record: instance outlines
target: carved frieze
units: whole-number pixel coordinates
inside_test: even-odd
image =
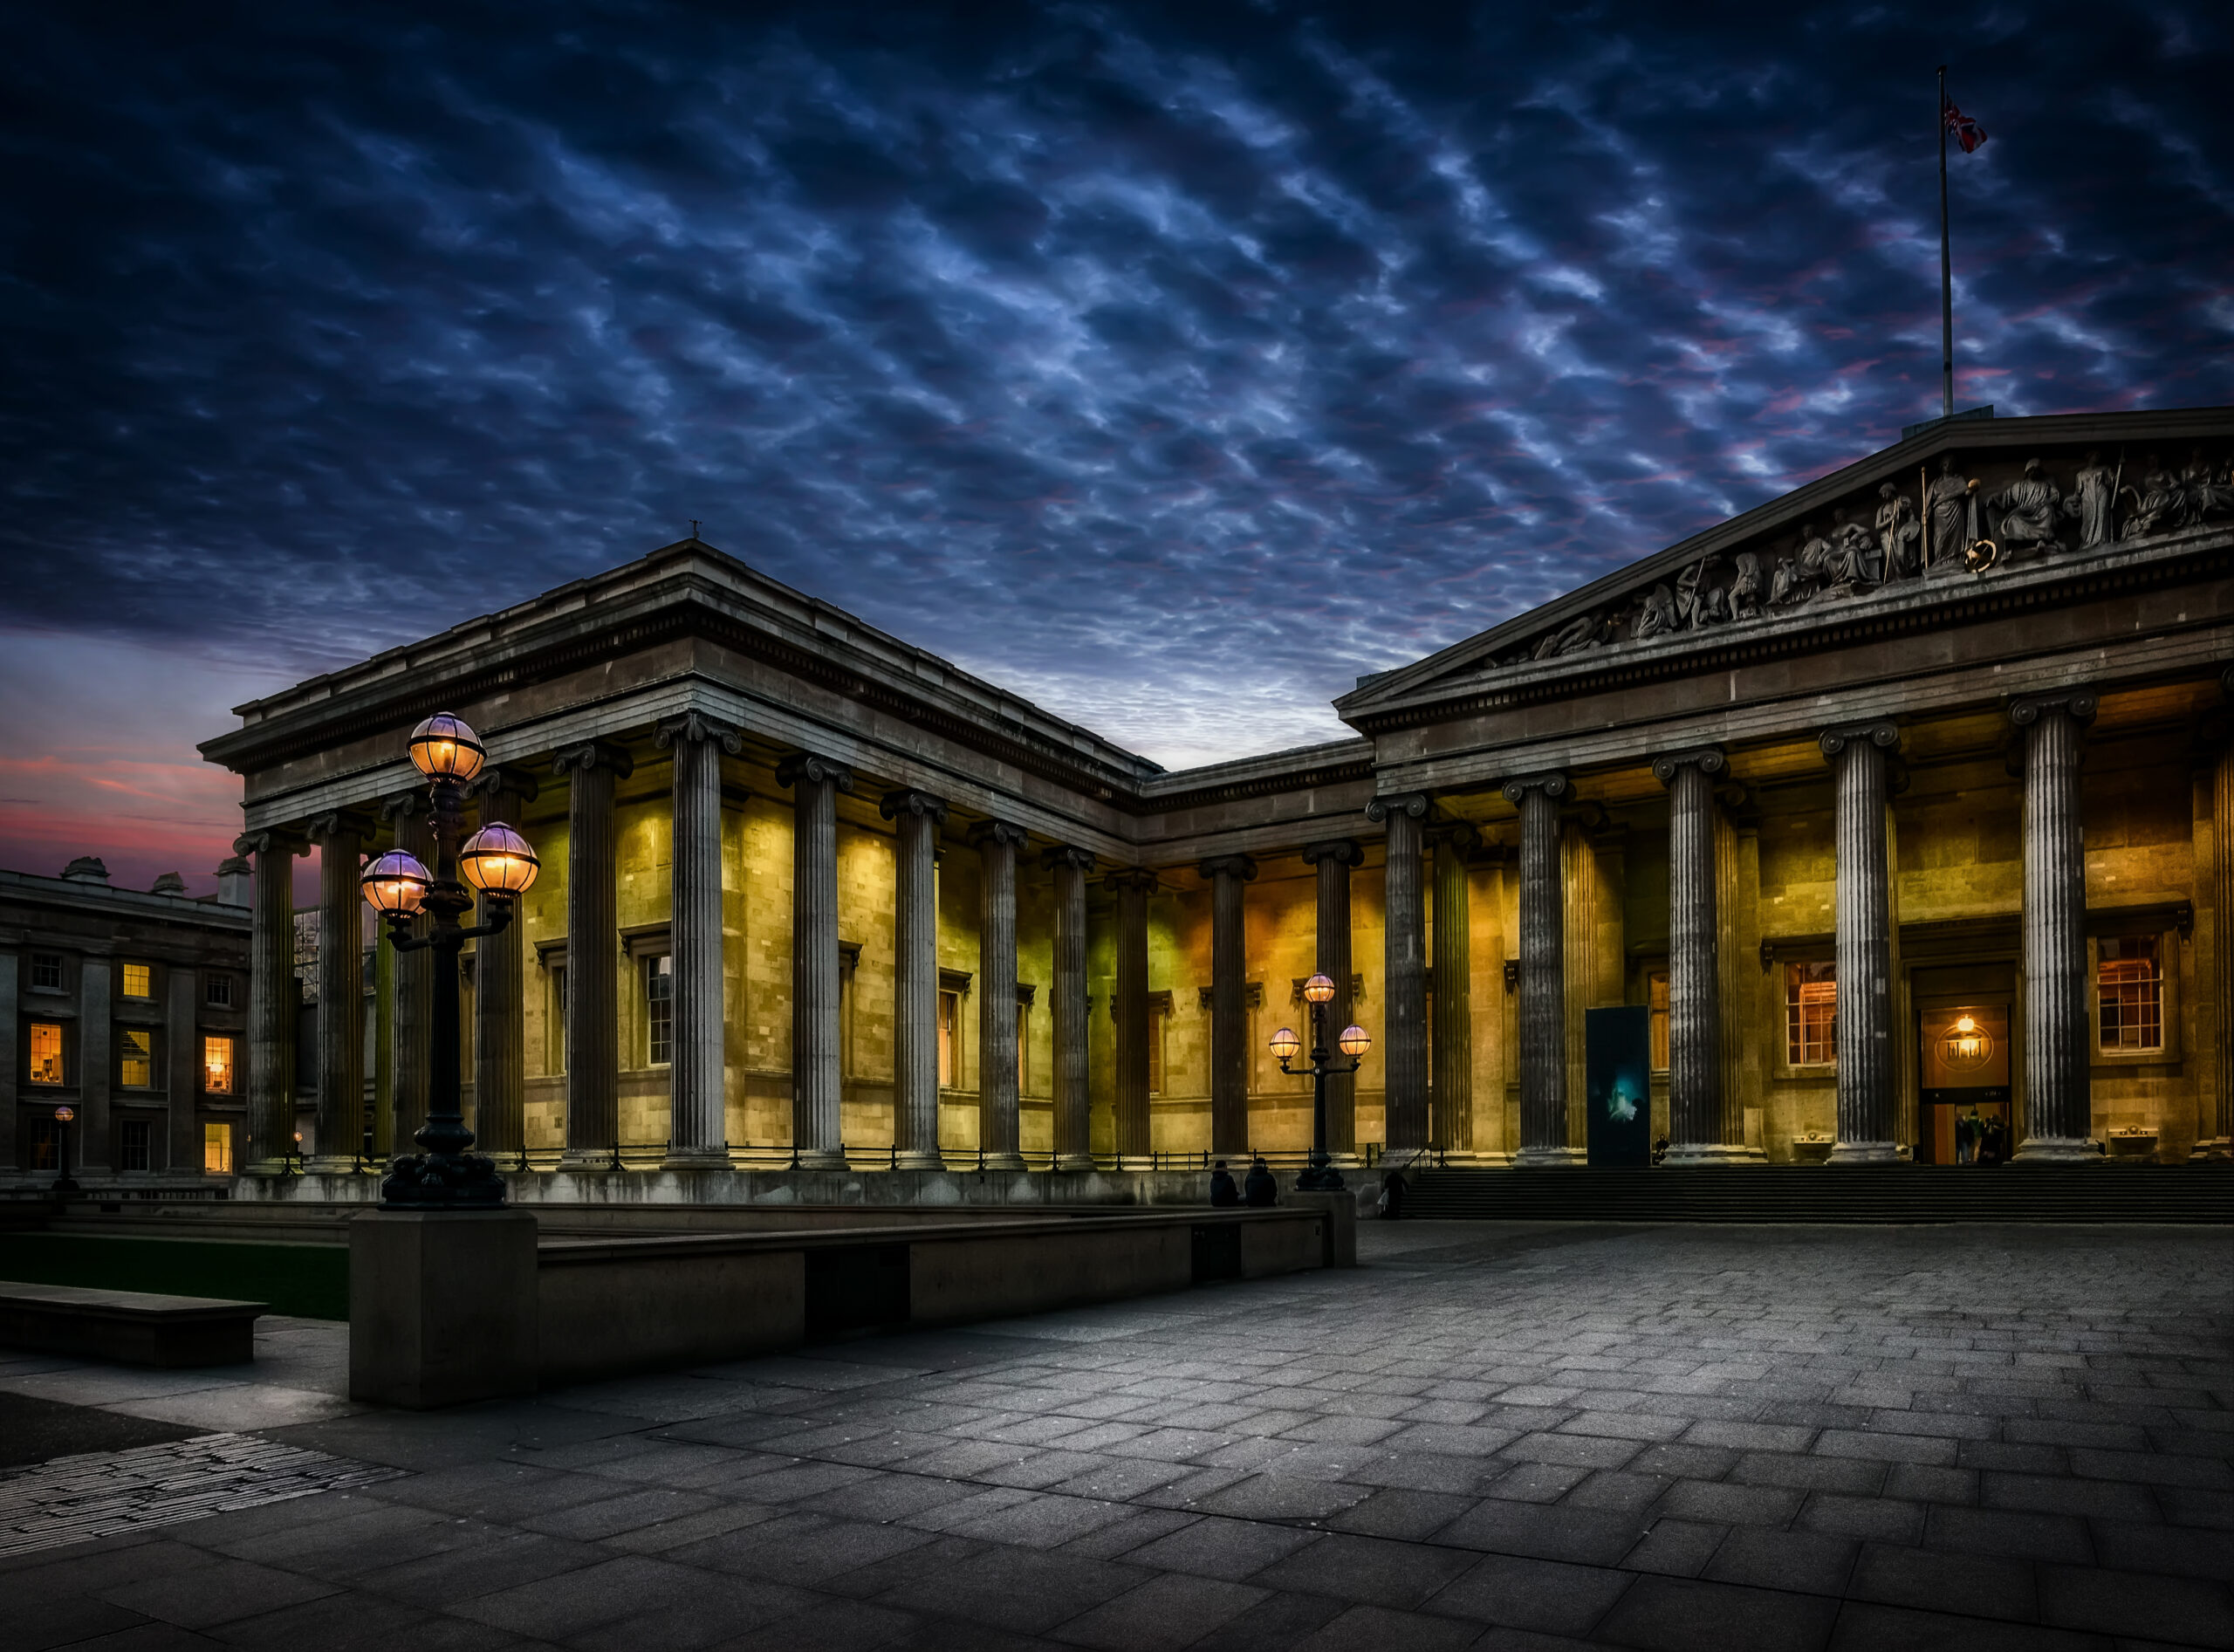
[[[1497,659],[1496,667],[1549,661],[1608,647],[1642,645],[1854,600],[1915,581],[1970,575],[2107,551],[2234,515],[2234,482],[2226,456],[2196,451],[2180,466],[2154,453],[2135,456],[2091,449],[2080,456],[1995,461],[1991,477],[1968,475],[1957,454],[1942,457],[1936,477],[1922,468],[1910,476],[1889,476],[1792,531],[1765,535],[1744,550],[1711,553],[1613,602],[1565,620]]]

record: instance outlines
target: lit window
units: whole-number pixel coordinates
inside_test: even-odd
[[[120,1122],[119,1140],[120,1158],[119,1169],[125,1171],[148,1171],[151,1168],[152,1143],[152,1125],[147,1120],[127,1120]]]
[[[60,1085],[64,1083],[63,1027],[58,1024],[32,1023],[29,1029],[29,1082],[42,1085]]]
[[[1168,1009],[1159,1004],[1151,1004],[1148,1010],[1148,1093],[1152,1095],[1163,1093],[1165,1086],[1165,1032],[1169,1016]]]
[[[229,1175],[232,1173],[233,1161],[232,1125],[228,1122],[207,1122],[203,1128],[203,1168],[206,1173]]]
[[[1670,1066],[1669,974],[1665,970],[1648,973],[1647,980],[1650,1021],[1650,1065],[1653,1071],[1665,1073]]]
[[[126,1029],[120,1031],[119,1084],[127,1088],[147,1088],[152,1086],[153,1063],[153,1034],[150,1031]]]
[[[230,1007],[233,1002],[232,980],[229,975],[212,975],[205,978],[205,1003],[211,1007]]]
[[[1836,1016],[1835,963],[1814,963],[1787,965],[1787,1061],[1790,1066],[1829,1065],[1836,1060]]]
[[[64,962],[60,955],[47,953],[34,953],[31,959],[31,984],[36,990],[61,991],[64,985]]]
[[[959,1080],[960,1028],[960,993],[952,991],[940,991],[938,1004],[938,1082],[941,1088],[957,1088]]]
[[[2100,1046],[2103,1051],[2155,1051],[2162,1049],[2162,983],[2159,967],[2155,936],[2104,939],[2098,943]]]
[[[648,1059],[651,1065],[668,1065],[673,1058],[674,978],[671,955],[659,955],[644,959],[645,997],[648,1010]]]
[[[152,967],[146,964],[127,963],[122,965],[122,991],[124,997],[145,999],[152,997]]]
[[[230,1095],[236,1091],[234,1041],[230,1037],[204,1036],[204,1093],[217,1095]]]

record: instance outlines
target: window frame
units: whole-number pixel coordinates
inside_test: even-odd
[[[1837,1061],[1836,962],[1833,958],[1781,960],[1785,965],[1784,1066],[1793,1073],[1820,1073],[1826,1070],[1835,1071]],[[1829,1012],[1824,1022],[1825,1036],[1820,1041],[1809,1038],[1806,1017],[1806,999],[1801,988],[1814,985],[1828,986]],[[1810,1058],[1809,1050],[1820,1046],[1825,1053]],[[1800,970],[1822,971],[1802,980]]]
[[[940,988],[937,999],[938,1056],[937,1066],[937,1085],[941,1090],[957,1090],[963,1087],[963,1040],[962,992],[956,988]]]
[[[65,955],[57,952],[44,952],[33,950],[30,955],[28,991],[42,993],[65,994],[68,991],[67,962]],[[41,980],[42,970],[51,967],[52,981]]]
[[[43,1090],[63,1089],[72,1086],[74,1060],[73,1041],[69,1035],[70,1023],[60,1021],[44,1021],[34,1018],[25,1027],[24,1084]],[[54,1043],[54,1068],[56,1076],[48,1080],[38,1077],[36,1046],[41,1032],[52,1032]]]
[[[119,1025],[115,1030],[116,1063],[114,1082],[119,1089],[147,1093],[160,1088],[156,1082],[161,1054],[156,1028]],[[144,1062],[145,1074],[135,1081],[129,1075],[135,1062]],[[140,1042],[135,1054],[135,1039]]]
[[[1644,972],[1645,1000],[1648,1013],[1648,1070],[1653,1074],[1664,1075],[1670,1071],[1672,1058],[1672,990],[1670,968],[1665,963],[1657,968],[1648,968]]]
[[[151,1174],[154,1169],[154,1132],[153,1121],[144,1118],[125,1118],[118,1121],[117,1148],[117,1169],[122,1173]],[[141,1163],[133,1164],[134,1135]]]
[[[120,961],[118,991],[119,998],[136,1003],[152,1003],[156,999],[158,987],[155,966],[151,963],[131,961]],[[142,977],[142,991],[136,992],[131,990],[134,970]]]
[[[2171,1039],[2175,1026],[2164,936],[2155,931],[2104,935],[2094,938],[2089,949],[2089,985],[2093,999],[2091,1020],[2095,1058],[2110,1062],[2153,1062],[2176,1059]],[[2113,1044],[2107,1039],[2107,1018],[2114,1004],[2127,1002],[2122,991],[2114,998],[2105,978],[2107,966],[2141,960],[2104,956],[2106,949],[2145,946],[2150,974],[2145,986],[2151,990],[2143,1020],[2155,1022],[2155,1044]]]
[[[644,1018],[643,1055],[647,1067],[671,1067],[674,1059],[675,976],[672,950],[644,953],[640,961],[639,975]],[[663,993],[654,989],[658,983],[664,983]],[[665,1045],[664,1057],[661,1053],[662,1041]]]
[[[202,1121],[202,1170],[204,1174],[230,1176],[233,1173],[234,1157],[233,1125],[231,1121],[218,1120]]]
[[[238,1053],[236,1038],[231,1033],[205,1033],[202,1035],[201,1069],[201,1093],[205,1095],[231,1098],[238,1093]],[[223,1070],[225,1076],[224,1088],[213,1087],[210,1082],[211,1073],[216,1071],[210,1060],[212,1045],[225,1045],[225,1059]]]
[[[232,977],[229,972],[205,972],[203,979],[203,1004],[206,1008],[229,1010],[235,1008]]]

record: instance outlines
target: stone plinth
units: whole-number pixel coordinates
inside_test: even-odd
[[[536,1388],[538,1355],[538,1223],[529,1211],[506,1210],[473,1212],[370,1211],[350,1222],[350,1394],[356,1400],[416,1410],[531,1393]],[[371,1178],[308,1177],[298,1180],[320,1182]]]

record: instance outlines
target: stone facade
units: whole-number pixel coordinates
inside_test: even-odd
[[[1275,1027],[1307,1025],[1300,982],[1343,959],[1337,1010],[1376,1038],[1330,1133],[1344,1153],[1429,1148],[1485,1162],[1573,1162],[1584,1147],[1587,1011],[1628,1003],[1655,1015],[1654,1121],[1676,1162],[1959,1157],[1953,1124],[1971,1109],[2002,1118],[2018,1156],[2224,1155],[2230,1133],[2228,661],[2234,661],[2234,409],[1940,425],[1582,590],[1359,688],[1336,703],[1355,738],[1174,774],[692,541],[257,703],[204,753],[243,775],[249,831],[285,854],[379,849],[408,823],[405,734],[435,709],[461,714],[514,781],[500,805],[537,845],[545,869],[524,906],[514,997],[474,1007],[491,1051],[466,1061],[531,1163],[834,1162],[1049,1166],[1059,1150],[1105,1164],[1308,1145],[1311,1093],[1264,1050]],[[1058,1102],[1083,1073],[1084,1143],[1066,1147]],[[610,1045],[595,1074],[568,1071],[570,1051]]]
[[[157,1185],[233,1167],[234,1152],[246,1133],[250,987],[250,868],[244,860],[226,863],[216,898],[194,899],[168,874],[150,893],[113,887],[99,860],[79,860],[60,878],[0,871],[0,1186],[50,1184],[57,1173],[56,1107],[73,1111],[67,1146],[72,1174],[87,1183]],[[291,970],[280,984],[287,998],[291,1051],[297,990]]]

